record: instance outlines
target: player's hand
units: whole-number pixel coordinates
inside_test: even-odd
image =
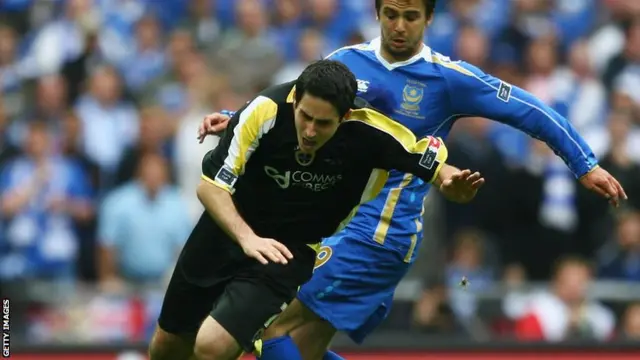
[[[242,240],[239,242],[246,255],[257,260],[265,265],[270,261],[276,263],[287,264],[289,259],[293,258],[292,254],[286,246],[279,242],[273,239],[259,237],[255,235]]]
[[[472,200],[476,195],[478,191],[484,184],[485,180],[478,171],[473,173],[467,169],[453,173],[449,178],[444,180],[440,186],[440,192],[450,201],[461,203],[466,203]]]
[[[225,130],[228,125],[228,122],[230,118],[229,116],[219,113],[213,113],[206,116],[205,117],[199,127],[198,132],[198,140],[201,144],[208,135],[214,135]]]
[[[608,172],[600,167],[596,168],[579,179],[580,183],[587,189],[595,192],[609,200],[610,204],[616,207],[620,205],[620,200],[627,200],[628,198],[623,188],[617,180]]]

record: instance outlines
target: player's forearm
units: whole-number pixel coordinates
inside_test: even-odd
[[[198,186],[197,191],[198,198],[205,208],[207,212],[226,233],[236,241],[240,243],[245,238],[254,235],[253,231],[250,227],[244,220],[238,212],[232,199],[230,193],[206,181],[202,180]]]
[[[511,116],[505,118],[510,125],[514,126],[535,138],[544,141],[557,155],[561,157],[577,178],[581,177],[597,166],[597,160],[591,149],[584,139],[567,119],[532,95],[520,89],[514,89],[513,93],[523,100],[518,105]]]

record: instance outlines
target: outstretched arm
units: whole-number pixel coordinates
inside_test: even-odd
[[[545,142],[557,155],[561,157],[582,185],[606,198],[611,200],[612,204],[618,205],[620,199],[627,199],[624,190],[616,179],[598,165],[597,159],[590,148],[569,121],[531,94],[524,90],[485,73],[476,67],[465,62],[453,61],[440,57],[434,57],[433,61],[439,64],[447,84],[452,113],[461,117],[478,116],[505,123]]]

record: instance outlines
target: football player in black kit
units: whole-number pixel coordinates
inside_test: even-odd
[[[252,351],[254,341],[295,296],[297,289],[311,277],[316,257],[314,245],[337,230],[356,205],[374,198],[384,185],[388,170],[394,169],[413,174],[428,182],[440,184],[458,170],[445,164],[447,149],[439,139],[430,137],[418,140],[408,129],[356,100],[357,83],[354,75],[340,62],[321,60],[307,67],[296,81],[268,88],[234,115],[218,147],[203,158],[203,176],[196,193],[206,210],[193,230],[182,251],[167,289],[157,329],[150,346],[150,359],[186,360],[194,355],[198,359],[236,359],[242,351]],[[474,194],[483,179],[476,173],[469,177],[468,190]]]

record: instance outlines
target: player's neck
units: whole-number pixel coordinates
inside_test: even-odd
[[[392,55],[388,50],[381,46],[380,49],[380,54],[384,60],[391,64],[406,61],[412,58],[421,52],[422,52],[424,46],[423,42],[414,52],[409,55],[400,57]]]

